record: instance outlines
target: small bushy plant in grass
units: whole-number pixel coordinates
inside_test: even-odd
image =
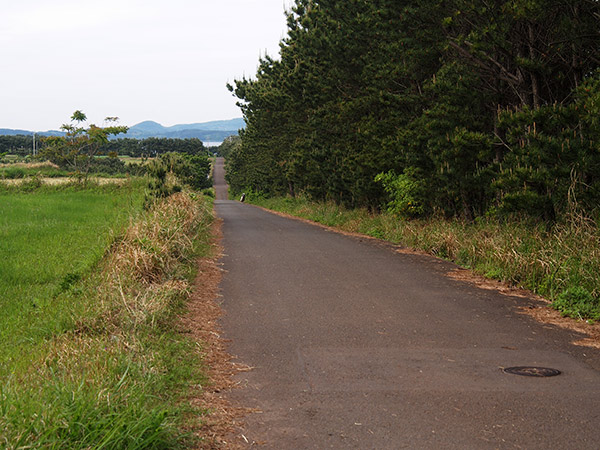
[[[387,205],[387,211],[392,214],[407,218],[412,218],[422,216],[425,212],[426,196],[427,190],[425,184],[419,174],[419,170],[409,166],[403,173],[399,175],[392,171],[378,174],[374,180],[382,184],[390,199]]]
[[[6,167],[1,170],[0,171],[0,175],[2,178],[11,179],[18,179],[23,178],[26,176],[26,172],[25,168],[21,167]]]
[[[557,299],[553,302],[552,306],[561,312],[563,316],[567,316],[579,319],[583,319],[600,320],[600,300],[596,298],[596,300],[585,288],[578,286],[567,289],[558,295]]]

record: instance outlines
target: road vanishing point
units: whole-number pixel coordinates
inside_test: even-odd
[[[398,247],[376,240],[337,233],[315,225],[277,215],[248,204],[227,200],[222,158],[215,168],[216,212],[223,221],[222,262],[225,272],[221,284],[224,336],[231,341],[228,349],[236,361],[253,369],[235,376],[241,387],[230,392],[229,399],[236,405],[258,410],[244,418],[245,425],[236,438],[238,442],[270,449],[504,449],[600,449],[600,350],[572,344],[584,337],[576,332],[538,323],[519,309],[537,305],[536,300],[506,295],[446,276],[458,267],[437,258],[398,251]],[[522,376],[504,371],[510,367],[536,367],[558,369],[558,377]]]

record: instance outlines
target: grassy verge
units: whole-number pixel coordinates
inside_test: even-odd
[[[298,216],[347,231],[361,233],[425,251],[437,256],[454,261],[485,276],[507,282],[533,291],[553,301],[553,306],[565,315],[580,319],[600,320],[600,230],[594,222],[578,216],[573,216],[567,221],[548,229],[522,222],[500,223],[493,221],[484,221],[469,223],[439,219],[404,221],[388,214],[372,214],[365,210],[347,210],[332,203],[314,203],[302,198],[290,198],[260,199],[252,198],[252,202],[264,207]]]
[[[190,385],[204,382],[198,345],[176,331],[177,314],[184,308],[194,274],[196,256],[208,251],[209,228],[212,218],[210,202],[205,197],[179,193],[157,203],[147,212],[141,212],[143,192],[139,189],[120,200],[119,192],[125,188],[112,186],[87,190],[45,189],[31,193],[4,192],[2,200],[11,200],[10,211],[25,210],[12,217],[23,217],[21,226],[11,225],[15,246],[1,248],[2,261],[9,251],[23,262],[11,269],[12,275],[1,280],[2,286],[29,283],[19,277],[30,261],[40,261],[31,265],[39,269],[24,277],[31,281],[44,278],[39,290],[33,289],[20,296],[18,288],[2,294],[2,305],[5,318],[0,325],[4,338],[0,346],[0,447],[11,449],[28,448],[109,449],[178,448],[186,441],[180,430],[188,411],[178,403]],[[27,221],[31,211],[38,211],[38,220]],[[98,216],[109,217],[101,224],[92,219]],[[4,221],[2,230],[17,219]]]
[[[70,176],[72,173],[57,166],[49,162],[44,162],[40,163],[24,163],[0,164],[0,179],[21,179],[35,176],[47,178],[66,177]]]
[[[24,163],[0,164],[0,181],[20,181],[18,180],[30,181],[33,179],[46,179],[69,178],[75,181],[79,179],[78,171],[61,168],[49,161],[44,162]],[[118,170],[112,170],[100,167],[93,167],[89,175],[92,178],[126,178],[128,173],[135,174],[139,174],[139,171],[131,171],[125,168]],[[97,160],[110,159],[107,157],[97,157]]]

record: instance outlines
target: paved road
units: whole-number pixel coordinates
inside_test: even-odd
[[[600,449],[600,351],[570,344],[579,335],[539,324],[515,311],[528,300],[496,294],[444,276],[456,266],[430,257],[397,253],[392,246],[335,233],[312,225],[271,214],[253,206],[233,201],[217,200],[216,210],[224,222],[225,275],[221,284],[225,313],[222,323],[226,337],[231,339],[230,352],[255,369],[238,375],[243,388],[235,390],[229,397],[243,406],[259,408],[263,412],[248,416],[244,437],[267,448],[447,449],[546,448]],[[505,374],[501,367],[533,365],[560,369],[564,374],[550,378],[534,378]]]
[[[216,158],[216,159],[213,171],[213,185],[215,189],[215,198],[218,200],[228,200],[228,187],[224,178],[225,173],[224,168],[224,158]]]

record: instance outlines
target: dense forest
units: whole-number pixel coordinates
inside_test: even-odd
[[[331,200],[346,206],[390,210],[406,218],[436,214],[470,220],[483,215],[525,214],[551,221],[575,207],[590,213],[600,204],[600,4],[598,0],[434,0],[425,2],[413,0],[296,0],[287,15],[288,35],[281,41],[279,58],[261,57],[256,77],[237,80],[229,88],[238,98],[247,126],[241,133],[241,144],[229,149],[227,165],[228,180],[233,192],[252,192],[267,196],[304,194],[316,200]]]

